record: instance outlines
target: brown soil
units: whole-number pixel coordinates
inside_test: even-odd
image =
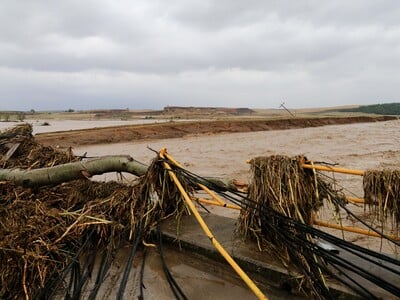
[[[337,117],[315,118],[282,119],[266,120],[234,120],[212,121],[172,122],[158,124],[118,126],[112,127],[88,129],[36,134],[36,138],[39,143],[46,145],[56,145],[60,147],[79,146],[83,145],[115,143],[137,140],[150,139],[180,138],[190,135],[213,134],[235,132],[247,132],[289,129],[324,126],[326,125],[345,124],[368,122],[386,121],[395,119],[395,117],[384,116],[374,117],[361,116],[357,117]]]

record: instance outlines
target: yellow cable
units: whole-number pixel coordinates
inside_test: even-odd
[[[212,233],[197,210],[195,206],[178,179],[167,162],[162,163],[169,172],[171,178],[174,182],[178,188],[190,209],[203,230],[214,246],[242,279],[248,286],[257,297],[259,299],[268,299],[248,276],[232,258],[229,254],[214,237]],[[165,158],[166,150],[164,147],[160,152],[161,158]],[[170,155],[169,158],[172,161]]]
[[[382,238],[382,235],[373,231],[356,227],[348,226],[344,226],[336,224],[334,224],[318,220],[313,220],[313,224],[324,227],[341,230],[369,236]],[[390,235],[385,235],[391,239],[396,240],[400,240],[400,236]]]
[[[208,194],[217,202],[223,206],[227,204],[223,201],[216,195],[210,190],[205,186],[202,184],[198,183],[198,186],[202,189]]]
[[[365,172],[362,170],[358,170],[342,168],[326,166],[322,165],[313,165],[305,163],[303,163],[302,166],[303,168],[310,169],[314,169],[322,171],[326,171],[333,172],[348,174],[353,175],[363,176]]]
[[[199,202],[207,204],[221,207],[225,207],[227,208],[239,210],[241,209],[240,207],[236,205],[226,204],[224,203],[222,204],[218,202],[212,200],[201,198],[194,198],[194,200]]]
[[[350,169],[344,168],[334,167],[322,165],[318,165],[310,164],[311,163],[307,161],[302,163],[302,167],[308,169],[314,169],[322,171],[326,171],[333,172],[348,174],[353,175],[363,176],[365,173],[365,171],[361,170]],[[251,163],[251,160],[246,160],[246,163]]]
[[[359,204],[364,204],[365,202],[366,201],[362,198],[353,197],[349,196],[346,196],[346,198],[349,202]]]
[[[211,196],[212,198],[223,206],[224,206],[225,202],[221,200],[221,199],[205,186],[202,184],[198,183],[198,186]],[[181,168],[183,168],[174,158],[167,153],[164,153],[165,156],[175,165]]]

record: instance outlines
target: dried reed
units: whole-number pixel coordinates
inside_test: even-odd
[[[258,157],[250,160],[252,176],[249,186],[248,195],[249,200],[245,204],[241,211],[239,222],[239,231],[245,236],[249,236],[256,239],[260,249],[269,251],[282,261],[285,266],[295,267],[304,277],[307,289],[311,290],[315,297],[322,298],[326,291],[325,280],[318,265],[325,264],[298,241],[313,242],[312,237],[303,231],[299,231],[283,222],[280,216],[312,226],[313,215],[323,204],[323,195],[319,194],[318,185],[323,182],[317,179],[312,170],[304,170],[301,165],[305,158],[300,156],[294,158],[278,155],[266,157]],[[324,183],[324,190],[328,187]]]
[[[75,157],[74,157],[71,150],[65,151],[60,151],[52,147],[38,144],[32,135],[32,126],[29,124],[22,124],[0,133],[0,167],[5,168],[21,168],[30,169],[55,166],[54,165],[66,163],[79,160]],[[17,148],[11,157],[6,160],[2,159],[4,156],[13,145],[17,145]]]
[[[321,198],[318,194],[318,190],[316,184],[316,180],[312,171],[306,170],[301,167],[301,163],[305,157],[296,157],[294,158],[278,155],[266,157],[258,157],[250,160],[252,176],[248,191],[248,197],[256,202],[261,206],[268,207],[284,215],[307,224],[312,224],[313,212],[317,211],[321,206],[322,202]],[[242,210],[241,221],[244,232],[249,228],[256,230],[260,223],[260,217],[257,211]]]
[[[133,240],[139,241],[145,238],[156,226],[159,221],[170,216],[179,217],[185,210],[184,202],[162,167],[160,161],[156,157],[145,175],[129,185],[113,182],[94,182],[87,180],[78,180],[50,187],[41,187],[34,190],[14,185],[10,182],[0,182],[0,299],[41,298],[52,298],[56,289],[67,290],[66,294],[79,295],[79,290],[70,292],[74,278],[71,265],[80,266],[76,261],[83,257],[89,257],[103,249],[111,260],[114,252],[123,244]],[[24,126],[15,131],[0,135],[0,148],[18,140],[21,144],[17,152],[6,162],[7,166],[26,168],[60,163],[77,159],[71,154],[44,147],[36,143],[31,134],[31,127]],[[81,266],[89,268],[87,263]],[[81,269],[78,274],[84,274]],[[4,148],[0,155],[5,153]],[[83,276],[77,276],[82,280]]]
[[[398,228],[398,225],[400,221],[400,170],[367,170],[364,175],[363,179],[363,183],[365,203],[368,204],[369,210],[374,213],[383,226],[385,224],[387,219],[391,218],[395,228]],[[398,229],[395,231],[398,232]]]

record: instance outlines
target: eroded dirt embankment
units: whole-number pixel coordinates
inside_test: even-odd
[[[64,147],[95,144],[115,143],[138,140],[151,139],[178,138],[190,135],[226,133],[233,132],[247,132],[289,129],[324,126],[328,125],[386,121],[395,119],[395,117],[384,116],[374,117],[362,116],[364,117],[339,117],[317,118],[282,119],[266,120],[237,120],[215,121],[172,122],[156,124],[119,126],[111,127],[64,131],[37,134],[36,138],[38,142],[43,144]]]

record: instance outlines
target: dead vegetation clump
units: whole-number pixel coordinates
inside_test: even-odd
[[[302,168],[301,164],[306,158],[299,156],[294,158],[278,155],[266,157],[259,157],[255,158],[250,161],[252,175],[248,190],[248,197],[254,201],[258,206],[268,208],[306,224],[312,224],[313,215],[323,204],[316,185],[316,179],[313,172]],[[260,232],[261,216],[257,209],[242,210],[241,219],[241,227],[243,232],[248,232],[249,230],[254,233]]]
[[[33,189],[19,186],[9,182],[0,182],[0,299],[38,298],[49,299],[61,290],[67,298],[79,296],[90,273],[97,253],[103,253],[102,268],[110,265],[117,249],[127,243],[139,245],[151,232],[159,221],[170,216],[179,217],[185,210],[184,202],[162,167],[157,157],[149,168],[147,173],[130,185],[114,182],[95,182],[85,179],[78,180],[49,187],[37,187]],[[42,166],[50,163],[54,165],[76,159],[71,153],[65,153],[49,148],[45,152],[40,144],[36,144],[31,134],[31,129],[27,126],[2,135],[0,141],[2,147],[10,143],[22,142],[20,147],[6,161],[7,166],[25,168]],[[33,159],[26,158],[36,152]],[[4,148],[1,153],[4,158]]]
[[[50,167],[55,165],[62,164],[78,160],[78,158],[74,157],[71,150],[67,151],[60,151],[49,146],[44,146],[36,142],[32,134],[32,126],[29,124],[22,124],[0,133],[0,167],[5,168],[17,168],[32,169],[46,167]]]
[[[363,183],[365,203],[367,204],[369,209],[378,219],[382,225],[386,225],[386,220],[391,219],[396,232],[399,233],[397,228],[400,221],[400,170],[388,170],[367,170],[364,174],[363,179]]]
[[[323,206],[323,200],[335,194],[330,185],[322,180],[311,170],[304,169],[301,164],[306,160],[303,156],[291,157],[279,155],[266,157],[258,157],[250,160],[252,176],[248,191],[248,198],[241,211],[239,222],[239,230],[243,236],[249,236],[257,241],[260,249],[269,252],[280,260],[289,270],[293,268],[300,273],[299,287],[304,292],[308,289],[315,298],[323,299],[327,292],[324,276],[319,266],[325,266],[325,262],[321,259],[314,255],[309,245],[314,243],[313,237],[306,230],[294,225],[300,223],[312,227],[314,214]]]
[[[245,236],[249,236],[256,239],[261,250],[272,248],[273,252],[279,255],[281,260],[287,265],[290,260],[286,243],[282,241],[280,230],[280,220],[269,217],[265,213],[268,209],[291,219],[311,226],[313,222],[313,215],[323,204],[321,194],[319,196],[317,182],[314,173],[310,170],[302,169],[301,163],[306,159],[300,156],[296,157],[290,157],[279,155],[274,155],[267,157],[256,157],[250,161],[252,177],[248,189],[248,198],[251,199],[241,211],[239,219],[239,231]],[[301,238],[306,239],[306,234],[293,230],[294,234],[302,235]],[[268,230],[271,226],[274,230]]]

